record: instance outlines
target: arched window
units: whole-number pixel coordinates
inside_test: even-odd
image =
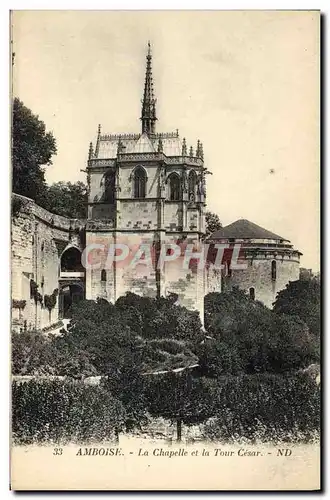
[[[251,300],[255,300],[255,288],[253,287],[252,286],[249,290],[249,295]]]
[[[181,190],[181,185],[179,176],[175,173],[174,173],[170,175],[169,180],[170,200],[172,201],[176,201],[180,200]]]
[[[105,174],[104,179],[104,202],[112,204],[115,200],[115,171],[109,171]]]
[[[191,170],[188,177],[188,196],[190,201],[195,201],[196,195],[196,190],[197,178],[196,174],[194,170]]]
[[[134,175],[134,197],[137,198],[145,198],[146,194],[146,184],[147,178],[145,170],[141,167],[137,167],[135,170]]]
[[[277,273],[276,262],[274,259],[271,264],[271,277],[273,281],[275,281],[277,276],[276,275]]]
[[[106,282],[106,270],[104,269],[102,269],[101,274],[101,282]]]

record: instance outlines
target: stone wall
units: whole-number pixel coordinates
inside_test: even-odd
[[[12,318],[13,328],[18,331],[25,328],[30,329],[41,329],[50,325],[58,320],[58,298],[54,309],[50,312],[30,296],[30,281],[33,280],[38,286],[38,291],[42,296],[51,295],[53,291],[59,287],[60,259],[62,253],[69,244],[82,248],[81,233],[84,226],[84,222],[55,215],[43,209],[27,198],[13,194],[16,204],[19,205],[19,209],[12,219],[11,232],[11,267],[12,297],[13,301],[27,301],[23,310],[12,308]]]
[[[97,269],[88,270],[86,274],[86,297],[94,300],[98,297],[102,297],[114,303],[121,296],[129,292],[144,296],[155,297],[160,295],[167,296],[170,292],[178,295],[178,303],[190,309],[199,311],[203,321],[204,299],[205,292],[204,285],[204,270],[192,265],[185,268],[182,256],[171,262],[165,262],[163,268],[158,268],[158,263],[156,249],[158,243],[168,242],[173,243],[183,238],[183,234],[179,234],[174,238],[160,231],[154,231],[131,233],[116,231],[87,231],[86,240],[87,245],[98,244],[104,245],[104,249],[96,255]],[[118,243],[126,245],[130,248],[131,254],[124,260],[118,262],[110,267],[106,265],[109,247]],[[139,246],[145,242],[150,250],[151,260],[146,261],[146,265],[141,262],[137,265],[132,266],[132,259],[137,253]],[[188,238],[187,242],[199,241],[196,233],[193,238]],[[107,280],[101,282],[102,269],[104,269],[103,277]]]
[[[158,204],[157,200],[150,201],[142,200],[125,200],[118,203],[117,220],[117,227],[121,229],[125,229],[142,231],[147,230],[153,230],[157,229],[159,225],[158,216]]]
[[[231,276],[224,276],[222,284],[223,290],[229,290],[235,285],[249,293],[250,288],[254,288],[255,295],[255,299],[263,302],[266,306],[271,308],[278,292],[284,288],[291,281],[295,281],[299,279],[299,261],[294,254],[290,254],[282,256],[271,253],[257,255],[252,259],[247,259],[247,268],[242,270],[231,269]],[[276,260],[276,279],[272,279],[272,261]]]

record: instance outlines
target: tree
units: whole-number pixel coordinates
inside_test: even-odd
[[[190,311],[186,308],[176,304],[177,296],[174,294],[166,298],[162,297],[158,298],[142,297],[129,292],[126,295],[119,298],[116,303],[116,308],[124,313],[125,322],[136,334],[141,336],[146,339],[171,339],[180,340],[186,342],[195,342],[196,339],[203,338],[201,321],[197,311]]]
[[[113,306],[104,300],[80,302],[73,307],[73,315],[68,334],[64,336],[66,342],[74,345],[77,352],[88,353],[91,363],[96,367],[99,374],[107,375],[105,385],[110,392],[123,403],[127,414],[126,426],[128,430],[146,421],[152,399],[153,387],[150,381],[160,377],[165,373],[181,372],[196,366],[198,359],[192,351],[194,336],[201,336],[201,325],[198,315],[176,305],[174,297],[157,299],[142,297],[129,293],[122,297]],[[184,418],[180,416],[180,426]],[[166,384],[163,390],[168,391]],[[161,396],[166,399],[166,393]]]
[[[215,232],[222,228],[222,224],[218,215],[210,211],[206,211],[205,213],[206,229],[206,235],[205,237],[207,238],[213,234]]]
[[[43,121],[29,109],[16,97],[13,102],[12,143],[12,164],[13,168],[12,175],[12,188],[15,193],[31,198],[39,203],[43,202],[46,189],[45,176],[45,166],[53,164],[51,158],[57,152],[55,138],[51,132],[46,132],[46,127]]]
[[[44,207],[48,210],[59,215],[71,218],[86,218],[88,194],[87,187],[83,182],[79,181],[75,183],[67,182],[57,182],[48,187]]]
[[[260,301],[252,301],[246,293],[237,287],[233,287],[231,291],[222,293],[214,292],[207,294],[204,301],[205,319],[205,327],[210,335],[215,336],[236,330],[240,321],[248,315],[251,310],[260,309],[266,314],[268,314],[268,309]]]
[[[310,279],[303,279],[291,282],[286,285],[286,288],[278,293],[275,301],[273,307],[274,312],[280,314],[285,314],[299,316],[308,326],[312,334],[319,338],[320,334],[320,326],[321,320],[320,316],[321,296],[321,287],[319,279],[311,277]]]
[[[307,324],[296,316],[275,313],[259,302],[251,300],[246,293],[234,288],[232,292],[218,294],[213,292],[205,297],[205,325],[209,335],[196,351],[199,357],[199,362],[202,373],[209,376],[218,376],[223,374],[271,372],[280,373],[299,369],[319,359],[318,344],[310,333]]]
[[[214,382],[204,378],[194,378],[188,369],[178,373],[169,373],[162,375],[148,377],[147,386],[145,389],[145,398],[147,402],[149,412],[154,416],[166,418],[176,423],[177,431],[177,441],[181,441],[182,435],[182,424],[191,425],[200,423],[211,417],[213,414],[214,403],[213,392]]]
[[[243,371],[243,364],[237,347],[222,341],[220,339],[206,338],[198,347],[197,349],[199,369],[201,373],[207,377],[217,378],[223,375],[231,374],[235,375]]]
[[[103,388],[98,386],[89,386],[81,382],[73,381],[47,380],[43,381],[31,380],[24,383],[14,382],[12,386],[12,431],[14,442],[21,444],[32,444],[44,442],[49,443],[75,443],[103,442],[115,437],[125,426],[126,413],[122,403],[115,398]]]

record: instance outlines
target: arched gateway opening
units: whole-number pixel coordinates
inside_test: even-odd
[[[59,281],[59,317],[63,319],[69,319],[72,314],[72,306],[85,298],[85,270],[81,262],[81,251],[75,247],[70,247],[63,252],[60,262]]]
[[[85,295],[84,290],[84,283],[75,283],[73,284],[62,284],[59,294],[59,314],[60,318],[67,319],[71,318],[72,312],[72,306],[82,300],[83,300]]]
[[[81,262],[81,253],[79,249],[75,247],[71,247],[64,251],[61,257],[61,273],[84,273],[84,268]]]

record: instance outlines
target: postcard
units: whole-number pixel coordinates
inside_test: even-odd
[[[11,160],[12,166],[11,235],[11,490],[222,491],[320,491],[320,425],[321,403],[320,348],[320,11],[301,11],[64,11],[11,11]]]

